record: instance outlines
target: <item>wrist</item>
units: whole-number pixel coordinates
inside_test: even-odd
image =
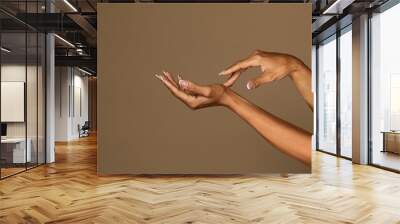
[[[234,91],[233,91],[229,88],[225,88],[224,92],[221,97],[220,100],[220,105],[223,106],[230,108],[232,105],[233,100],[232,100],[235,94]]]
[[[290,61],[291,61],[290,65],[291,63],[291,67],[289,75],[290,73],[291,78],[295,78],[302,74],[304,71],[308,69],[308,67],[299,59],[293,56],[292,55]]]

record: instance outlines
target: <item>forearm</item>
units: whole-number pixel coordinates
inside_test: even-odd
[[[290,76],[294,83],[297,89],[302,96],[303,97],[310,108],[313,109],[313,103],[312,82],[312,78],[311,71],[303,62],[296,58],[292,58],[293,67],[292,71],[290,75]]]
[[[235,113],[253,127],[269,142],[281,151],[290,156],[308,165],[311,163],[311,134],[306,131],[291,124],[265,111],[259,107],[249,102],[232,91],[228,89],[224,98],[224,105]]]

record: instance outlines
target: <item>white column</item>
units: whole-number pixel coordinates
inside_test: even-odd
[[[363,164],[368,164],[368,15],[364,14],[357,18],[353,19],[352,30],[353,31],[352,38],[353,53],[352,57],[353,66],[352,93],[353,97],[352,102],[352,159],[354,163]]]
[[[55,128],[55,45],[54,34],[50,33],[46,35],[46,163],[50,163],[55,162],[55,146],[54,142]],[[46,1],[46,12],[54,12],[54,6],[50,1]]]
[[[63,66],[55,68],[55,130],[55,141],[67,141],[71,140],[71,107],[72,99],[71,95],[72,87],[72,71],[71,73],[72,68]]]
[[[54,143],[55,125],[55,54],[54,50],[55,46],[54,39],[54,34],[47,34],[46,39],[47,50],[46,55],[47,64],[46,77],[46,119],[46,163],[51,163],[55,161],[55,147]]]

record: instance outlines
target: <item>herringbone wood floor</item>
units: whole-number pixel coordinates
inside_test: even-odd
[[[351,162],[318,152],[313,153],[313,175],[291,175],[287,178],[276,175],[242,176],[108,176],[100,177],[96,175],[96,139],[92,137],[80,141],[57,145],[57,163],[40,167],[7,179],[0,181],[0,223],[211,223],[374,223],[400,223],[400,175],[368,166],[351,165]]]

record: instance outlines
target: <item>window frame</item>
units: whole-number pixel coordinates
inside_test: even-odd
[[[340,92],[341,77],[340,56],[340,37],[348,32],[352,32],[352,23],[350,23],[341,28],[336,30],[336,32],[321,40],[315,45],[316,47],[315,55],[316,61],[316,69],[315,73],[316,83],[315,81],[316,87],[316,105],[315,109],[316,117],[315,121],[316,123],[316,128],[315,132],[316,138],[315,143],[316,141],[316,151],[322,152],[327,154],[346,159],[347,160],[351,160],[353,158],[342,155],[341,150],[341,132],[340,105],[341,101]],[[318,51],[321,43],[330,41],[336,41],[336,86],[336,149],[335,153],[330,152],[326,150],[320,148],[319,138],[320,132],[318,125],[320,120],[319,115],[319,108],[318,106],[320,94],[319,91],[319,76],[320,78],[319,69],[319,61],[320,57]]]
[[[368,133],[368,144],[367,161],[368,165],[379,168],[385,170],[397,173],[400,173],[400,169],[396,169],[379,164],[373,162],[373,141],[372,118],[372,96],[373,92],[372,83],[372,56],[373,52],[372,47],[372,30],[373,32],[372,25],[372,20],[375,14],[379,14],[383,13],[391,8],[400,4],[400,0],[388,0],[383,4],[375,8],[368,11],[368,29],[367,33],[368,45],[368,55],[367,62],[368,66],[367,73],[368,85],[367,89],[368,93],[367,99],[368,105],[367,104],[368,109],[367,113],[368,121],[367,129]]]

